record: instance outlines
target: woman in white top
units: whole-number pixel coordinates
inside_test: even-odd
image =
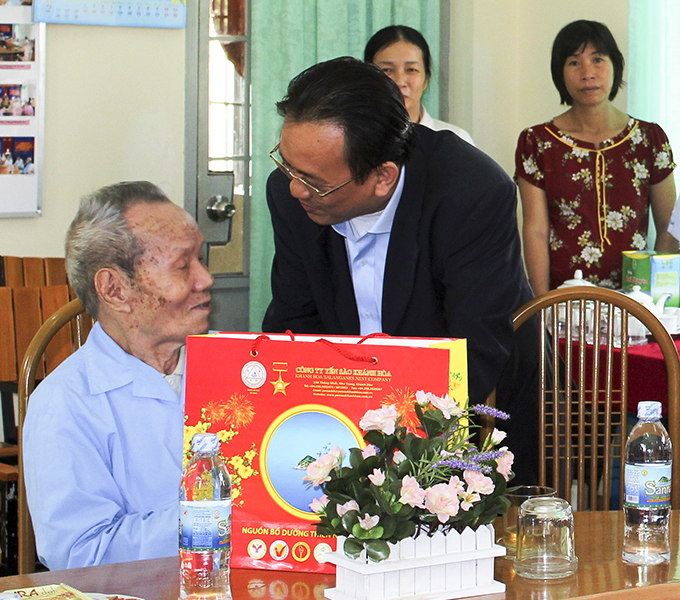
[[[450,130],[469,143],[474,145],[471,136],[460,127],[432,118],[421,103],[421,96],[427,87],[431,72],[431,56],[429,46],[421,33],[411,27],[400,25],[393,25],[381,29],[372,36],[365,47],[364,60],[375,64],[398,85],[403,95],[405,104],[412,121],[416,122],[435,130]]]

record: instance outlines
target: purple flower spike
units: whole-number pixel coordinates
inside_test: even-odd
[[[433,467],[442,466],[448,466],[452,468],[457,469],[475,471],[482,471],[482,465],[478,464],[478,463],[467,460],[452,458],[454,459],[449,459],[440,461],[434,464]]]
[[[471,461],[478,462],[494,460],[500,458],[505,455],[506,451],[504,450],[495,450],[497,451],[478,452],[469,454],[466,458]]]
[[[471,410],[478,414],[486,414],[502,420],[506,420],[510,418],[509,414],[505,412],[489,406],[481,404],[479,404],[472,407]]]

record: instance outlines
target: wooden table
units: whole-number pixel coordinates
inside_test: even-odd
[[[620,594],[621,600],[639,600],[648,598],[656,600],[680,598],[680,563],[678,557],[680,513],[674,510],[671,521],[672,556],[670,563],[651,567],[640,567],[624,564],[621,559],[623,517],[621,512],[607,512],[575,513],[576,552],[580,562],[577,573],[569,578],[547,582],[528,580],[517,576],[512,568],[512,563],[506,559],[496,559],[496,579],[507,583],[507,593],[480,597],[480,600],[555,600],[617,590],[631,589]],[[139,596],[147,600],[174,600],[178,599],[179,565],[178,558],[166,558],[94,567],[0,578],[0,590],[56,583],[66,583],[82,591]],[[323,600],[323,589],[334,586],[334,575],[249,570],[232,570],[232,588],[234,600],[258,599]],[[643,586],[675,582],[671,585],[660,585],[653,589],[635,589]],[[606,600],[610,595],[599,597]]]
[[[532,599],[548,600],[577,597],[627,588],[633,588],[668,582],[680,582],[679,535],[680,511],[673,511],[671,518],[671,560],[668,564],[645,567],[639,567],[624,563],[621,558],[623,535],[623,513],[619,511],[606,512],[585,512],[575,513],[575,548],[579,563],[577,573],[569,578],[547,582],[529,580],[516,575],[510,561],[506,559],[497,559],[495,569],[496,579],[505,583],[507,587],[506,594],[489,597],[509,600]],[[648,598],[658,600],[658,596],[649,591]],[[680,598],[679,584],[673,598]]]

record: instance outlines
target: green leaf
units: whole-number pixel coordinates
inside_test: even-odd
[[[393,512],[391,508],[391,502],[392,494],[379,488],[375,486],[371,486],[370,490],[373,497],[379,507],[380,507],[381,511],[390,514]]]
[[[390,551],[388,544],[383,540],[367,540],[365,544],[368,558],[374,562],[381,562],[389,557]]]
[[[401,486],[401,481],[403,477],[409,474],[411,470],[412,466],[411,460],[407,459],[396,465],[396,474],[399,480],[399,486]]]
[[[403,504],[399,503],[399,509],[396,514],[400,520],[410,519],[414,512],[415,512],[415,508],[407,504]]]
[[[381,520],[381,524],[383,529],[383,534],[381,537],[385,539],[388,539],[392,537],[396,528],[398,522],[394,517],[386,516]]]
[[[378,455],[372,456],[365,459],[359,466],[357,470],[361,477],[366,477],[367,475],[372,473],[375,468],[379,469],[383,468],[384,464],[384,455],[380,454]]]
[[[429,438],[429,432],[428,432],[424,422],[424,415],[422,407],[417,403],[415,404],[414,405],[414,409],[417,416],[421,424],[421,428]]]
[[[503,504],[501,505],[499,515],[501,515],[505,514],[508,510],[510,506],[510,501],[507,497],[503,496],[499,496],[499,501]]]
[[[360,503],[360,498],[362,494],[362,489],[363,487],[361,482],[354,480],[349,485],[347,491],[349,497],[355,500]]]
[[[416,462],[420,459],[427,449],[428,444],[427,440],[415,436],[409,433],[404,442],[404,452],[411,461]]]
[[[344,543],[343,550],[346,555],[353,559],[358,559],[360,554],[364,547],[364,543],[361,541],[354,538],[347,538]]]
[[[401,540],[406,538],[411,537],[415,534],[415,523],[412,521],[400,521],[395,530],[394,536],[397,540]]]
[[[346,531],[351,532],[356,524],[358,523],[359,514],[355,511],[349,511],[343,515],[342,520],[342,524]]]
[[[384,533],[384,528],[380,525],[376,525],[376,526],[367,531],[368,537],[368,538],[373,539],[380,539],[383,537]]]
[[[367,530],[363,529],[359,523],[353,525],[351,531],[351,535],[357,538],[362,540],[369,539],[369,534]]]
[[[385,434],[379,431],[372,430],[367,432],[364,436],[364,440],[368,443],[372,444],[382,449],[386,448],[385,439]]]
[[[350,451],[350,458],[349,463],[353,469],[358,469],[363,461],[361,450],[357,448],[352,448]]]
[[[447,428],[447,424],[442,412],[438,409],[432,409],[434,410],[429,410],[423,413],[423,417],[422,421],[427,430],[429,438],[433,438],[442,434]]]
[[[366,513],[372,516],[377,515],[382,517],[382,512],[380,508],[377,504],[373,502],[373,503],[362,505],[362,516]]]

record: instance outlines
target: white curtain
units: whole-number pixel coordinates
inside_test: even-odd
[[[680,163],[680,0],[629,0],[628,98],[628,113],[637,118],[658,123],[665,131],[669,138],[676,163]],[[650,218],[650,237],[648,245],[653,248],[655,233]],[[675,176],[676,187],[680,187],[679,176]]]

